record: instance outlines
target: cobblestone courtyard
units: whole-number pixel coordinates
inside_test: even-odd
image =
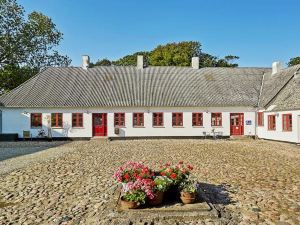
[[[300,224],[300,147],[295,145],[267,141],[241,140],[154,140],[114,141],[110,142],[96,140],[92,141],[70,142],[58,145],[52,145],[40,152],[31,154],[30,163],[24,164],[30,155],[0,161],[0,169],[4,164],[8,167],[16,165],[22,162],[23,167],[13,171],[8,170],[0,176],[0,224],[164,224],[279,224],[283,225],[294,224]],[[154,220],[146,221],[133,218],[113,219],[109,217],[112,211],[111,206],[115,184],[112,178],[113,170],[129,160],[142,161],[154,168],[158,168],[161,164],[184,161],[194,165],[194,174],[203,185],[214,187],[216,191],[222,190],[228,193],[230,199],[213,203],[226,214],[226,218],[207,219],[192,221],[188,219]],[[36,143],[0,143],[0,149],[8,146],[14,150],[29,145],[40,145]],[[53,151],[55,155],[59,152],[57,156],[49,157],[49,151]],[[39,153],[39,158],[33,160],[33,156]]]

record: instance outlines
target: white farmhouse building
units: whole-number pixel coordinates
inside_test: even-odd
[[[279,63],[274,63],[272,68],[199,68],[199,58],[192,58],[192,68],[182,67],[144,67],[143,57],[138,57],[137,67],[131,66],[105,66],[88,68],[89,59],[85,55],[82,67],[56,68],[47,68],[32,78],[10,92],[0,97],[0,134],[17,134],[20,139],[27,131],[34,139],[40,130],[50,131],[53,138],[91,138],[101,136],[113,138],[128,137],[198,137],[219,135],[225,137],[233,135],[241,135],[256,136],[260,138],[300,143],[300,65],[281,70]]]

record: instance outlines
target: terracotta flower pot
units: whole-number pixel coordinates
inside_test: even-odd
[[[120,204],[122,209],[134,209],[139,207],[140,205],[140,203],[139,202],[127,201],[126,201],[121,198]]]
[[[180,196],[181,201],[185,204],[193,204],[196,200],[196,193],[181,192],[181,198]]]
[[[196,193],[194,192],[195,193],[185,192],[181,192],[180,195],[181,193],[181,197],[192,198],[196,198]]]
[[[154,198],[155,199],[148,199],[148,204],[152,206],[158,205],[162,203],[164,194],[163,192],[157,192]]]

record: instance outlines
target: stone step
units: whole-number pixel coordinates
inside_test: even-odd
[[[229,139],[234,140],[253,140],[253,136],[238,135],[233,135],[229,137],[231,138]]]
[[[121,208],[120,203],[120,187],[116,187],[113,195],[113,199],[109,207],[113,209],[107,217],[112,221],[125,221],[129,219],[129,217],[132,225],[136,221],[174,221],[199,221],[210,220],[219,221],[219,213],[213,205],[209,204],[200,197],[197,203],[192,204],[188,204],[184,205],[179,201],[174,201],[170,202],[166,201],[163,205],[153,207],[149,207],[141,206],[140,208],[136,209],[125,210]]]
[[[164,220],[175,219],[179,220],[188,219],[192,220],[197,219],[207,219],[209,218],[214,219],[218,218],[218,212],[214,209],[209,206],[206,202],[193,203],[195,204],[184,205],[179,203],[174,205],[146,208],[142,208],[126,210],[117,210],[108,217],[113,218],[123,219],[130,218],[133,220],[148,220],[157,219]]]
[[[105,141],[110,139],[108,137],[104,137],[100,136],[102,137],[93,137],[89,140],[101,140],[99,141],[104,140],[105,140]]]

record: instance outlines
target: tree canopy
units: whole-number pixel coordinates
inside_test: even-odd
[[[94,65],[92,62],[90,66],[92,67],[95,66],[111,66],[112,62],[111,64],[111,61],[105,58],[104,59],[97,61]]]
[[[0,0],[0,82],[0,90],[9,90],[17,86],[25,80],[34,75],[41,68],[49,66],[68,66],[71,61],[67,56],[61,55],[55,49],[59,44],[62,39],[63,34],[58,30],[50,18],[38,12],[30,12],[26,18],[24,9],[14,0]]]
[[[292,57],[288,63],[289,68],[291,66],[292,66],[300,64],[300,57],[294,57],[293,59]]]
[[[196,56],[200,57],[200,67],[236,67],[239,65],[232,62],[240,57],[229,55],[223,58],[219,58],[210,54],[202,52],[201,46],[200,42],[192,41],[182,41],[184,42],[173,43],[169,43],[164,45],[160,45],[150,51],[137,52],[133,54],[125,56],[115,61],[110,61],[110,65],[131,66],[136,66],[137,55],[143,55],[145,58],[145,64],[152,66],[190,66],[192,57]],[[95,63],[94,66],[101,65],[96,63]],[[100,60],[97,62],[101,62],[104,60]]]

